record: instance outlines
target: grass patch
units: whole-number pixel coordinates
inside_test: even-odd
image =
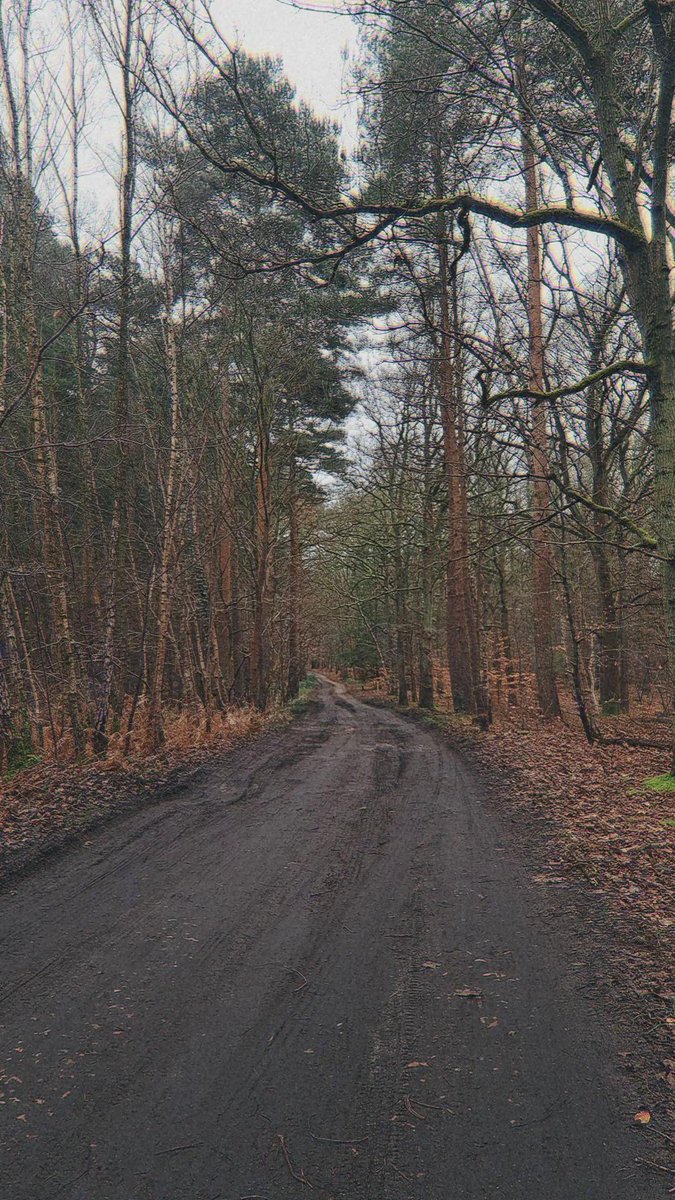
[[[9,751],[7,769],[4,777],[6,781],[10,781],[20,772],[36,765],[41,761],[41,756],[34,750],[30,736],[28,733],[18,735],[14,738]]]
[[[659,776],[650,778],[646,780],[644,786],[650,790],[657,793],[675,793],[675,775],[670,773]]]
[[[300,682],[299,689],[298,698],[301,699],[305,697],[313,691],[318,685],[319,681],[316,675],[310,673],[307,677]]]
[[[308,711],[310,699],[319,682],[318,678],[314,674],[309,674],[300,683],[297,697],[291,701],[289,708],[292,715],[299,716]]]

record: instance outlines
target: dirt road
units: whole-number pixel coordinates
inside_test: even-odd
[[[631,1119],[639,1101],[619,1083],[612,1017],[590,985],[563,892],[538,885],[514,843],[513,826],[499,817],[437,734],[387,711],[367,707],[324,683],[310,713],[287,729],[237,753],[204,784],[182,796],[127,817],[49,862],[0,897],[0,1194],[4,1200],[219,1200],[305,1198],[460,1200],[641,1200],[664,1195],[669,1183],[633,1163],[642,1150]]]

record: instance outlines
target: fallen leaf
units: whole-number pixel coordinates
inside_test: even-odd
[[[652,1116],[651,1112],[646,1109],[642,1109],[635,1113],[634,1122],[644,1125],[650,1123]]]

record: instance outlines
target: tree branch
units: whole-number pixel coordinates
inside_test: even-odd
[[[589,496],[565,485],[559,480],[558,485],[568,498],[577,502],[597,513],[607,516],[620,526],[636,537],[641,547],[652,551],[659,550],[659,543],[657,538],[628,517],[609,506],[600,504],[595,501]]]
[[[528,0],[529,7],[537,12],[567,37],[585,60],[592,52],[592,47],[586,30],[558,3],[553,0]]]
[[[573,384],[544,392],[528,388],[509,389],[490,395],[482,378],[480,380],[482,391],[482,405],[486,408],[497,402],[507,399],[530,398],[539,402],[553,402],[561,398],[579,393],[613,375],[628,372],[648,375],[652,369],[652,364],[630,359],[615,362],[590,374]]]

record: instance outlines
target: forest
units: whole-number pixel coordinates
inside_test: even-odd
[[[675,383],[674,0],[0,0],[0,1191],[7,1200],[478,1200],[658,1200],[675,1192],[675,983]]]
[[[345,5],[359,28],[358,53],[349,65],[349,94],[358,114],[358,137],[347,146],[338,126],[299,100],[279,61],[228,42],[208,4],[171,0],[10,0],[2,5],[1,294],[0,443],[3,509],[0,567],[0,768],[160,748],[176,712],[207,729],[232,707],[268,708],[294,697],[309,668],[328,669],[426,709],[439,705],[488,725],[501,714],[522,713],[579,725],[589,743],[630,739],[663,748],[663,771],[670,770],[675,670],[675,386],[671,281],[675,212],[671,184],[675,17],[663,0],[363,2]],[[93,146],[111,120],[121,148],[111,170],[117,192],[112,230],[81,197]]]

